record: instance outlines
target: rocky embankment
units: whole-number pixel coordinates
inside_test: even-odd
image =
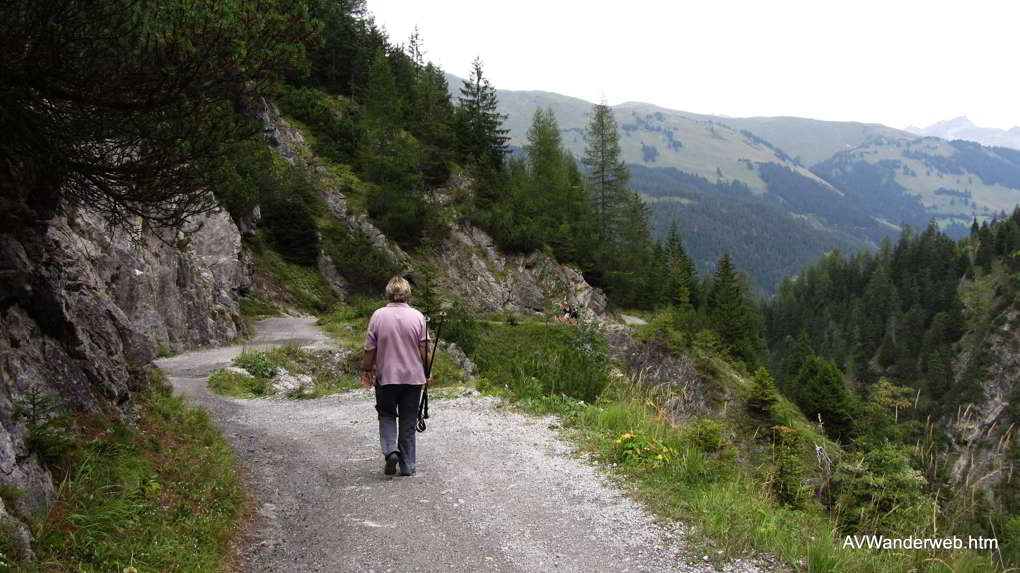
[[[967,383],[967,373],[972,370],[981,372],[979,397],[975,402],[962,405],[942,422],[950,444],[950,454],[955,457],[950,473],[950,478],[955,486],[964,490],[975,489],[982,492],[991,507],[1002,507],[1005,497],[1012,497],[1016,488],[1015,465],[1020,448],[1017,444],[1017,423],[1020,419],[1020,409],[1015,402],[1020,394],[1020,308],[1015,304],[1003,310],[993,322],[988,333],[968,352],[962,353],[955,369],[957,385]]]
[[[243,247],[237,226],[221,211],[196,219],[184,232],[161,234],[146,228],[136,237],[106,224],[98,215],[81,210],[56,216],[43,226],[0,234],[0,436],[0,485],[13,494],[0,504],[0,521],[25,542],[29,535],[21,520],[45,518],[54,496],[50,473],[26,444],[28,426],[20,407],[32,393],[53,398],[64,412],[126,417],[131,415],[131,394],[140,388],[144,369],[158,355],[211,344],[221,344],[237,337],[244,329],[237,298],[252,286],[253,267]]]

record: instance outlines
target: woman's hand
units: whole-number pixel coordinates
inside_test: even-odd
[[[362,387],[367,388],[373,388],[374,382],[375,370],[369,371],[362,371],[360,377],[359,381]]]

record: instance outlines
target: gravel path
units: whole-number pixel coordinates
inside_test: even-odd
[[[495,398],[468,395],[432,400],[429,430],[418,437],[418,471],[415,477],[384,477],[371,392],[362,390],[306,401],[275,399],[240,400],[220,397],[209,392],[204,381],[211,371],[227,364],[242,348],[237,346],[184,354],[156,362],[169,376],[175,390],[212,413],[238,454],[256,503],[256,518],[238,540],[238,566],[243,571],[440,571],[444,572],[627,571],[760,571],[749,562],[737,560],[717,570],[683,548],[681,527],[657,525],[649,514],[610,483],[593,465],[572,455],[572,447],[557,436],[555,418],[530,417],[504,409]],[[259,322],[253,348],[280,344],[323,345],[329,342],[309,318],[276,318]]]

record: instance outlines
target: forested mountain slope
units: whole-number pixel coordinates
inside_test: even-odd
[[[1020,208],[1009,217],[991,224],[974,225],[969,236],[957,243],[934,227],[905,233],[897,243],[885,243],[877,254],[863,254],[848,258],[832,255],[784,283],[775,299],[764,306],[766,334],[779,387],[809,416],[820,415],[850,448],[865,454],[883,446],[909,456],[924,497],[941,499],[940,515],[961,527],[990,536],[1020,524],[1016,516],[1020,509],[1014,473],[1020,450],[1015,434],[1020,408],[1020,246]]]
[[[1020,201],[1016,180],[1020,175],[1020,166],[1009,149],[984,147],[963,141],[947,142],[876,124],[822,121],[791,117],[728,118],[677,111],[642,103],[628,103],[615,106],[622,132],[621,143],[624,160],[632,166],[632,184],[649,204],[654,232],[661,238],[675,220],[700,269],[708,270],[722,252],[730,252],[761,292],[773,292],[784,275],[798,270],[823,253],[834,250],[851,253],[876,248],[882,237],[895,237],[903,224],[921,227],[933,218],[954,237],[963,236],[973,217],[982,220],[1011,209]],[[522,145],[535,109],[551,109],[556,116],[566,147],[578,158],[584,151],[583,130],[591,103],[551,92],[499,90],[499,110],[506,115],[511,144]],[[462,81],[448,74],[451,87]]]

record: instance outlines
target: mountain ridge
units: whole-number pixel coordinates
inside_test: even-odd
[[[904,130],[922,136],[932,136],[950,140],[959,139],[976,142],[988,146],[997,146],[1020,149],[1020,126],[1014,126],[1008,129],[978,126],[965,115],[937,122],[926,127],[909,126]]]

